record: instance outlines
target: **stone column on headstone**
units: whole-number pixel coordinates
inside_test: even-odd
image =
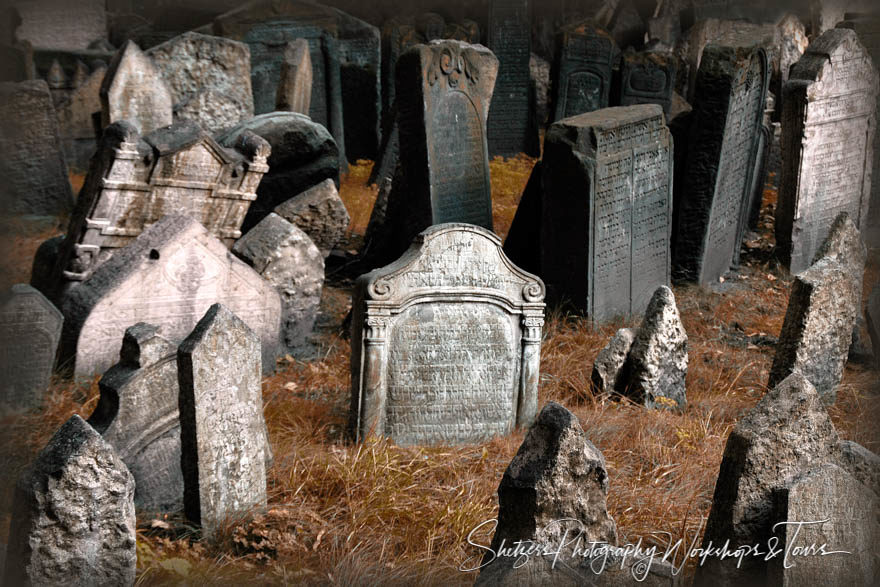
[[[280,79],[276,95],[275,111],[285,111],[296,112],[308,115],[311,98],[313,78],[312,66],[308,43],[305,39],[297,39],[287,43],[281,68]]]
[[[143,134],[172,124],[174,100],[168,87],[149,57],[130,39],[114,56],[104,77],[100,90],[100,96],[102,107],[102,127],[118,121],[126,121],[132,124]]]

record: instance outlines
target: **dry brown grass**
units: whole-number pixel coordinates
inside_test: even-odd
[[[275,460],[269,472],[269,508],[242,521],[231,520],[212,541],[197,541],[197,534],[180,519],[138,520],[139,584],[193,583],[240,584],[470,584],[475,576],[457,571],[462,562],[479,553],[465,542],[470,530],[497,513],[495,490],[508,463],[522,440],[522,431],[481,444],[452,447],[399,447],[385,439],[354,445],[344,438],[349,396],[349,344],[334,327],[325,335],[323,359],[307,363],[290,359],[279,363],[279,371],[263,383],[265,413]],[[648,411],[630,403],[588,393],[592,360],[618,327],[638,325],[636,320],[620,321],[594,328],[580,317],[550,313],[542,350],[539,403],[556,400],[576,413],[589,437],[605,455],[610,479],[608,505],[622,539],[665,545],[664,532],[674,540],[694,538],[708,511],[725,441],[736,421],[763,394],[774,348],[750,343],[745,337],[758,334],[777,336],[782,325],[791,279],[758,254],[747,256],[738,278],[721,294],[690,287],[673,288],[689,337],[688,408],[682,413]],[[88,417],[98,398],[95,381],[78,385],[56,381],[42,410],[0,422],[5,478],[2,490],[4,513],[0,536],[5,536],[13,481],[62,422],[75,412]],[[831,414],[842,437],[854,439],[872,450],[880,450],[877,373],[850,364]],[[505,233],[534,159],[518,158],[491,162],[497,230]],[[374,190],[364,186],[369,163],[354,165],[340,191],[352,215],[352,231],[365,227]],[[17,280],[27,279],[31,256],[40,238],[29,236],[17,239],[7,266]],[[339,325],[345,312],[344,304],[328,304],[327,324]],[[873,257],[865,274],[869,282],[880,276],[880,264]],[[762,223],[762,238],[768,239],[767,215],[774,202],[770,196]]]

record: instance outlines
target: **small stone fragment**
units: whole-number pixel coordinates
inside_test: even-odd
[[[618,330],[608,343],[599,353],[594,363],[591,379],[594,393],[600,394],[612,392],[618,388],[618,379],[636,335],[636,329],[623,328]]]
[[[323,256],[327,257],[344,235],[350,223],[350,216],[343,202],[339,196],[334,181],[328,178],[276,207],[274,212],[306,233],[320,250]]]

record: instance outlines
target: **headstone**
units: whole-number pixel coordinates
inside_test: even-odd
[[[306,346],[317,316],[324,278],[324,257],[306,233],[296,226],[275,213],[271,213],[262,220],[234,244],[233,252],[278,290],[281,300],[281,326],[282,340],[287,349],[294,352]]]
[[[877,282],[873,287],[872,291],[868,298],[865,310],[865,318],[872,346],[875,362],[875,368],[880,369],[880,282]]]
[[[463,224],[443,224],[426,229],[416,238],[410,250],[397,261],[358,278],[353,299],[351,429],[356,438],[387,435],[401,445],[475,442],[511,432],[515,426],[529,426],[536,414],[544,288],[539,278],[517,269],[503,254],[498,237],[481,227]]]
[[[134,502],[135,481],[123,462],[108,443],[78,415],[74,415],[59,429],[16,485],[5,565],[4,585],[93,585],[105,587],[134,585],[136,573],[136,522]]]
[[[745,49],[710,44],[704,51],[696,81],[693,118],[690,131],[685,177],[675,204],[679,211],[674,257],[674,275],[677,279],[696,282],[704,286],[714,283],[738,262],[740,246],[747,223],[762,122],[769,81],[767,54],[763,49]]]
[[[132,41],[128,41],[114,56],[104,77],[100,91],[100,96],[102,107],[102,127],[118,121],[126,121],[132,124],[143,134],[172,124],[174,102],[171,92],[149,57]]]
[[[142,321],[161,327],[162,335],[174,344],[182,340],[211,305],[220,302],[237,313],[259,336],[262,342],[264,368],[273,369],[279,339],[280,299],[273,287],[244,263],[237,259],[199,223],[188,216],[168,215],[147,229],[124,248],[119,250],[65,297],[63,309],[65,319],[60,356],[61,365],[70,360],[75,376],[89,376],[106,371],[115,361],[115,350],[129,325]]]
[[[540,128],[546,123],[549,117],[550,87],[550,74],[551,66],[548,61],[533,53],[530,55],[530,79],[535,88],[535,109],[536,123]]]
[[[534,92],[530,82],[529,60],[530,56],[530,11],[529,0],[490,0],[489,6],[488,46],[499,60],[498,72],[487,122],[489,156],[511,156],[522,152],[532,156],[539,156],[538,132],[534,114]]]
[[[552,119],[556,121],[580,114],[594,111],[608,106],[612,79],[612,69],[619,57],[619,50],[613,38],[605,31],[587,22],[569,24],[562,27],[557,35],[556,59],[551,77],[554,81],[552,93]]]
[[[87,49],[92,42],[107,37],[107,23],[104,0],[80,0],[73,2],[62,0],[33,0],[25,1],[17,0],[14,4],[15,9],[22,20],[15,32],[17,39],[29,41],[34,47],[66,50]]]
[[[734,546],[758,544],[764,546],[771,537],[775,493],[789,485],[804,472],[828,462],[833,462],[839,457],[838,436],[818,394],[810,382],[800,374],[794,373],[764,395],[755,407],[739,420],[727,439],[702,544],[705,549],[711,544],[718,549],[727,541]],[[708,557],[705,564],[697,567],[696,584],[734,585],[763,584],[767,563],[761,557],[745,557],[738,569],[739,558]]]
[[[865,232],[869,205],[878,91],[878,76],[869,56],[852,30],[833,28],[811,43],[803,57],[792,68],[783,95],[782,143],[783,164],[775,226],[776,239],[780,257],[792,273],[800,272],[810,264],[816,249],[825,239],[833,221],[841,211],[847,212],[860,231]]]
[[[417,30],[411,19],[403,17],[394,17],[383,24],[381,32],[382,76],[382,102],[383,144],[387,139],[386,135],[389,131],[392,122],[390,118],[395,100],[395,73],[397,60],[404,51],[413,46],[427,42]]]
[[[276,112],[258,116],[217,138],[226,148],[234,145],[250,132],[264,139],[272,148],[267,161],[269,169],[257,187],[257,198],[251,205],[241,225],[241,231],[247,231],[280,204],[329,178],[338,186],[340,157],[337,143],[326,129],[302,114],[287,112]]]
[[[880,456],[868,450],[859,444],[849,440],[841,440],[839,444],[841,452],[841,458],[838,464],[856,479],[880,496]]]
[[[827,237],[821,246],[817,250],[814,256],[813,263],[817,262],[823,258],[828,257],[836,259],[845,269],[848,280],[852,288],[852,295],[857,320],[862,304],[863,279],[868,253],[861,234],[846,212],[841,212],[832,224]]]
[[[504,251],[508,258],[523,270],[538,275],[542,274],[541,267],[541,217],[543,204],[542,191],[542,176],[543,162],[539,160],[535,164],[518,203],[516,211],[506,238],[504,242]]]
[[[675,84],[677,65],[676,61],[671,54],[658,52],[628,52],[623,55],[621,71],[620,104],[624,106],[638,104],[652,103],[661,105],[665,116],[669,116]]]
[[[65,239],[65,235],[57,235],[46,240],[40,244],[34,256],[31,273],[30,285],[45,295],[51,295],[53,288],[53,276],[57,263],[61,248]]]
[[[326,258],[331,251],[344,236],[350,222],[350,217],[332,179],[328,178],[276,207],[274,212],[306,233]]]
[[[0,83],[0,174],[3,179],[0,191],[0,203],[5,215],[28,215],[51,216],[68,212],[73,206],[73,196],[67,173],[66,162],[60,144],[58,124],[48,87],[43,80],[15,83]]]
[[[192,332],[180,345],[177,356],[180,391],[179,402],[181,430],[181,465],[184,481],[184,505],[187,518],[200,525],[204,536],[210,536],[221,523],[252,508],[266,505],[266,438],[261,388],[260,337],[227,307],[219,303],[211,306]]]
[[[541,271],[553,300],[570,302],[577,309],[585,312],[595,321],[603,321],[618,315],[638,314],[644,310],[657,287],[669,284],[672,199],[673,147],[660,105],[645,104],[633,106],[609,108],[555,122],[546,134],[542,167],[543,205],[541,216]]]
[[[876,11],[876,3],[871,0],[812,0],[809,4],[811,30],[814,37],[818,37],[829,29],[833,29],[838,23],[846,20],[847,13],[869,14]]]
[[[594,394],[604,394],[614,392],[624,382],[620,381],[620,375],[637,333],[637,329],[629,328],[620,328],[604,348],[598,354],[594,362],[591,377],[591,383]]]
[[[62,313],[38,291],[29,285],[16,284],[0,298],[0,369],[0,405],[5,410],[26,410],[40,405],[48,388],[62,327],[63,319]]]
[[[191,32],[187,32],[146,51],[172,94],[175,118],[195,121],[209,133],[214,134],[233,127],[253,117],[254,111],[250,75],[250,50],[246,44],[222,38]]]
[[[303,38],[288,42],[284,52],[284,57],[281,67],[280,78],[276,95],[275,110],[295,112],[308,115],[310,107],[313,79],[313,72],[308,42]]]
[[[200,222],[229,248],[241,234],[240,227],[251,203],[256,197],[257,186],[268,168],[266,162],[270,152],[268,143],[252,133],[242,133],[229,149],[222,147],[192,121],[184,121],[143,136],[129,123],[117,123],[104,130],[100,152],[93,160],[70,222],[59,261],[58,283],[83,281],[118,249],[126,245],[167,213],[186,213]]]
[[[106,66],[99,66],[84,79],[57,108],[60,135],[66,159],[72,169],[86,173],[91,158],[99,144],[96,137],[95,116],[100,117],[101,110],[100,89],[107,70]]]
[[[180,425],[178,413],[178,396],[177,347],[161,335],[157,327],[147,323],[139,323],[125,330],[118,362],[108,370],[99,381],[100,399],[88,421],[116,451],[135,479],[135,504],[138,509],[148,512],[179,512],[183,506],[183,480],[180,462]]]

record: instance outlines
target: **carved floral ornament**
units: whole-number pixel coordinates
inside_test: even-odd
[[[454,45],[449,44],[433,47],[433,60],[428,70],[428,83],[433,87],[441,76],[444,75],[450,88],[457,88],[461,84],[462,76],[473,86],[479,81],[479,70],[471,55],[472,50],[466,49],[462,50]]]

